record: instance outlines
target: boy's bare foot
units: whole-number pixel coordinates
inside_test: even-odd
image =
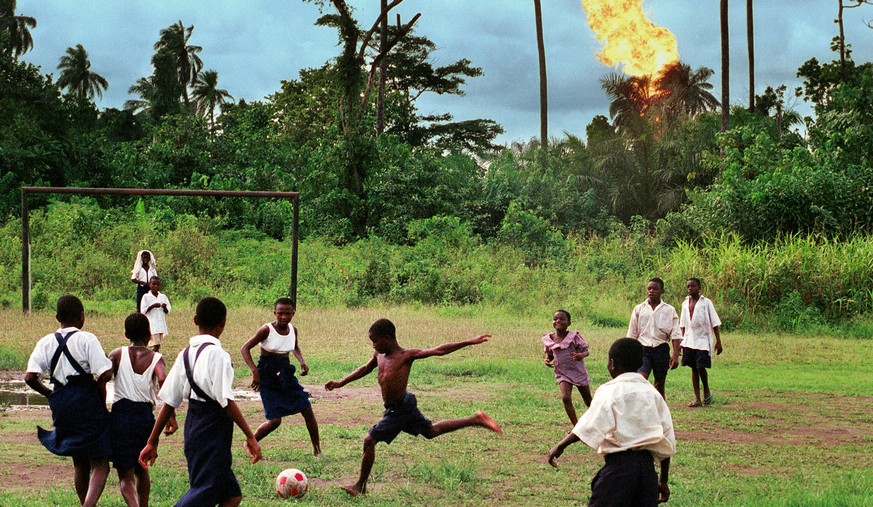
[[[357,496],[366,494],[366,488],[359,488],[357,484],[354,485],[346,486],[340,486],[340,489],[344,490],[348,494],[351,496]]]
[[[480,410],[476,414],[479,422],[482,426],[492,430],[502,435],[503,431],[496,421],[485,413],[485,412]]]

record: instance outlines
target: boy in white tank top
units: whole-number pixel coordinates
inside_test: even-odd
[[[297,328],[290,323],[296,311],[294,301],[289,298],[279,298],[274,305],[275,322],[263,325],[241,348],[242,357],[252,372],[252,388],[260,393],[264,408],[266,421],[259,426],[253,435],[259,441],[279,427],[284,416],[300,413],[303,417],[309,434],[315,456],[321,455],[318,425],[309,401],[309,395],[299,383],[294,374],[297,369],[290,363],[289,354],[293,354],[300,364],[301,376],[307,375],[308,368],[299,346]],[[260,358],[256,367],[250,350],[260,344],[261,351]]]
[[[155,420],[153,412],[156,402],[156,388],[160,388],[166,378],[166,366],[162,355],[148,348],[147,344],[151,335],[148,317],[136,312],[125,319],[125,335],[131,342],[131,346],[118,347],[109,354],[115,378],[115,392],[110,419],[110,429],[113,447],[112,462],[118,473],[121,493],[128,506],[147,506],[150,494],[150,478],[148,470],[138,464],[139,453],[145,446]],[[172,434],[178,427],[174,417],[168,424],[166,434]]]

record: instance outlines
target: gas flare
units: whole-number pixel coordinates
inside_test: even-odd
[[[666,66],[679,60],[678,45],[675,36],[667,29],[654,24],[646,16],[643,10],[643,0],[580,0],[587,14],[588,22],[598,41],[604,44],[601,52],[597,55],[601,62],[612,67],[621,66],[624,73],[633,76],[649,75],[656,78]]]

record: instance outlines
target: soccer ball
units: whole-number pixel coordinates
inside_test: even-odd
[[[306,493],[308,489],[308,479],[304,473],[297,469],[292,468],[281,471],[278,475],[275,482],[275,489],[280,498],[302,498]]]

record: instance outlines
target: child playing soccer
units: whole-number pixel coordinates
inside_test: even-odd
[[[692,370],[692,383],[695,400],[689,403],[688,407],[697,407],[712,404],[712,395],[709,385],[707,369],[711,367],[711,358],[713,350],[717,354],[721,354],[723,350],[720,335],[721,322],[711,301],[707,298],[700,295],[701,281],[696,278],[689,278],[686,283],[687,297],[682,304],[679,324],[682,335],[682,366],[689,366]],[[703,385],[703,400],[701,400],[700,385],[701,381]],[[714,344],[712,338],[714,334],[715,340]]]
[[[148,507],[151,483],[148,471],[138,464],[139,453],[146,444],[155,421],[153,410],[156,403],[155,387],[160,388],[166,378],[166,366],[162,355],[149,349],[147,343],[151,334],[148,319],[143,314],[133,313],[125,321],[125,335],[131,342],[131,346],[118,347],[109,354],[115,379],[114,390],[115,394],[110,417],[110,431],[113,451],[112,462],[118,473],[121,493],[129,507]],[[169,422],[166,434],[172,434],[178,427],[173,417]]]
[[[301,367],[301,376],[306,376],[309,370],[299,346],[299,335],[296,327],[290,323],[296,311],[294,301],[289,298],[278,298],[274,305],[275,322],[263,325],[241,348],[242,357],[252,372],[251,388],[260,392],[266,420],[254,432],[255,438],[259,441],[279,427],[284,416],[301,413],[306,423],[315,456],[321,456],[318,424],[311,407],[308,394],[299,383],[294,375],[296,370],[289,360],[289,353],[293,353]],[[256,368],[250,350],[256,345],[260,345],[260,358]]]
[[[415,396],[406,390],[413,361],[434,356],[443,356],[468,346],[483,343],[491,336],[487,334],[465,341],[445,344],[432,349],[404,349],[397,343],[395,325],[387,319],[379,319],[369,328],[369,338],[375,351],[371,359],[341,380],[327,382],[325,388],[329,390],[338,389],[355,380],[362,378],[378,367],[378,379],[385,408],[382,420],[370,429],[365,438],[359,480],[354,484],[341,488],[354,497],[366,493],[367,481],[375,459],[375,448],[378,441],[390,444],[401,431],[414,435],[423,435],[428,439],[469,426],[480,426],[502,434],[500,426],[489,416],[481,411],[470,417],[432,423],[418,410]]]
[[[151,335],[147,345],[155,352],[159,352],[163,338],[168,334],[168,330],[166,320],[166,316],[171,310],[171,306],[169,301],[165,294],[160,292],[161,280],[158,276],[152,276],[149,282],[149,291],[143,295],[140,306],[140,312],[145,315],[148,319],[151,331]]]
[[[572,400],[572,393],[574,385],[578,389],[586,406],[590,406],[591,402],[590,381],[583,359],[589,355],[589,344],[575,331],[569,331],[568,327],[571,322],[571,315],[565,310],[557,310],[553,315],[553,326],[556,332],[543,335],[542,340],[544,345],[545,365],[554,369],[555,378],[559,385],[565,410],[573,426],[577,423],[576,413]]]
[[[200,334],[191,338],[188,347],[180,352],[159,394],[164,404],[159,413],[146,445],[140,453],[139,462],[146,469],[156,461],[160,433],[183,401],[188,398],[188,409],[184,432],[184,449],[189,477],[190,488],[175,506],[213,506],[234,507],[239,505],[242,499],[241,489],[231,468],[232,462],[231,448],[234,422],[246,435],[245,448],[254,463],[261,459],[261,449],[233,397],[232,387],[234,374],[229,355],[221,346],[219,338],[225,329],[227,310],[223,302],[212,296],[199,301],[195,311],[194,322],[198,327]]]
[[[73,457],[75,490],[82,506],[95,506],[103,491],[108,475],[111,449],[106,402],[106,385],[111,377],[112,365],[95,335],[81,330],[85,320],[83,304],[76,296],[63,295],[57,301],[56,318],[62,327],[57,332],[49,334],[39,340],[29,359],[24,379],[28,386],[47,397],[52,414],[54,430],[50,432],[38,427],[38,439],[53,454]],[[54,389],[49,389],[41,382],[40,377],[47,370]]]
[[[551,449],[548,455],[548,463],[557,468],[556,460],[568,446],[580,440],[604,456],[605,463],[592,480],[589,507],[612,506],[654,507],[660,502],[667,502],[670,494],[668,483],[670,457],[674,454],[676,443],[671,415],[663,396],[637,372],[643,363],[644,346],[633,338],[622,338],[613,343],[609,351],[607,368],[613,380],[601,385],[594,394],[591,407],[583,415],[570,433]],[[660,462],[660,480],[654,469],[653,460]]]

